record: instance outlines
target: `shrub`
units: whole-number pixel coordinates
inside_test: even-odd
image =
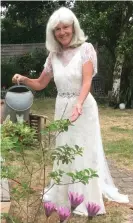
[[[19,73],[26,76],[30,77],[30,74],[32,70],[35,71],[33,76],[32,77],[34,78],[38,78],[40,74],[43,69],[43,66],[45,62],[47,56],[46,54],[46,50],[37,48],[35,49],[29,53],[22,55],[22,56],[10,58],[8,61],[2,61],[1,70],[1,82],[2,86],[6,86],[6,88],[8,88],[13,85],[12,81],[12,77],[15,73]],[[57,92],[56,89],[54,81],[50,81],[52,82],[43,90],[38,92],[36,92],[35,96],[38,97],[55,97]]]
[[[42,131],[43,139],[40,143],[35,140],[34,141],[35,131],[28,126],[24,123],[13,123],[7,120],[3,123],[2,128],[2,154],[3,160],[2,165],[2,178],[10,179],[12,185],[10,189],[11,197],[12,201],[15,201],[13,208],[20,210],[17,214],[18,220],[17,222],[37,222],[36,220],[41,214],[43,218],[44,223],[47,216],[48,218],[52,213],[54,209],[54,205],[47,205],[43,202],[47,202],[46,197],[42,197],[55,185],[64,185],[64,181],[63,183],[64,176],[68,177],[68,182],[65,182],[65,186],[67,184],[81,183],[85,185],[93,178],[97,178],[98,176],[96,171],[90,168],[81,170],[80,171],[76,170],[72,172],[66,172],[58,168],[56,170],[49,173],[49,177],[52,179],[52,183],[49,189],[45,188],[46,184],[46,168],[51,162],[56,161],[58,165],[61,161],[62,164],[68,165],[68,163],[72,163],[76,156],[82,156],[83,152],[83,148],[76,145],[72,147],[66,144],[67,145],[58,146],[53,151],[53,136],[54,140],[61,132],[67,132],[70,125],[72,125],[70,121],[66,119],[60,119],[52,122],[48,124],[46,128]],[[72,211],[84,200],[83,196],[71,192],[69,197],[71,204],[71,209]],[[41,197],[35,186],[41,186],[41,191],[44,191]],[[16,218],[16,214],[17,213],[13,212],[11,217]],[[29,215],[29,209],[35,210]],[[42,210],[42,203],[45,209],[45,216],[44,214],[44,210]],[[16,167],[12,161],[13,161],[18,162]],[[48,214],[49,208],[52,208],[52,212],[50,210],[50,215]],[[22,215],[24,216],[23,221],[20,221]],[[57,214],[61,217],[61,211]],[[21,209],[21,206],[26,208]],[[70,210],[69,213],[70,216]]]
[[[8,60],[10,61],[6,61],[2,62],[1,67],[1,84],[2,86],[6,86],[7,89],[9,87],[12,86],[12,78],[13,74],[14,74],[18,71],[19,71],[18,65],[16,63],[15,64],[13,60]]]
[[[121,90],[120,99],[120,101],[125,103],[127,108],[133,108],[133,76],[128,76],[128,82],[127,86],[123,86],[123,90]]]

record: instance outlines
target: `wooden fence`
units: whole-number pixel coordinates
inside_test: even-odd
[[[10,58],[11,57],[16,56],[20,56],[30,52],[33,50],[38,49],[36,48],[45,49],[45,43],[32,43],[30,44],[2,44],[1,47],[1,60],[6,60]]]

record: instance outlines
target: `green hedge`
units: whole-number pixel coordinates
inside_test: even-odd
[[[45,62],[47,56],[46,51],[42,49],[36,48],[35,50],[27,54],[25,54],[22,56],[10,58],[9,60],[2,61],[1,68],[1,87],[5,86],[6,88],[6,89],[12,86],[13,85],[12,80],[13,75],[16,73],[17,73],[30,77],[31,73],[31,71],[35,71],[33,76],[31,77],[36,78],[39,77],[40,74],[43,69],[43,66]],[[50,97],[55,97],[56,95],[56,89],[55,85],[53,81],[51,81],[51,82],[44,90],[37,92],[36,92],[35,96],[40,97],[45,97],[43,96]]]

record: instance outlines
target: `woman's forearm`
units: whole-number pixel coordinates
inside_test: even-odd
[[[23,83],[27,86],[33,89],[34,90],[40,90],[44,88],[44,86],[43,88],[39,80],[37,79],[31,79],[27,77],[25,77]]]
[[[78,101],[76,102],[80,105],[84,105],[83,104],[87,96],[90,91],[92,80],[93,70],[93,66],[91,61],[86,62],[83,66],[82,74],[83,76],[82,85],[79,97],[78,96]]]
[[[31,79],[27,77],[24,77],[24,79],[23,83],[28,86],[34,90],[41,90],[43,89],[47,86],[51,79],[51,76],[50,75],[46,75],[45,71],[43,71],[38,79]]]
[[[80,92],[80,95],[79,95],[77,103],[81,105],[83,105],[84,102],[90,90],[91,84],[92,83],[85,83],[87,84],[83,84]]]

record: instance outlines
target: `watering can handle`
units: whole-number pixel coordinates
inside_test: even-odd
[[[16,85],[19,86],[24,84],[22,83],[21,82],[17,80],[17,81]]]
[[[18,79],[17,81],[17,85],[20,85],[20,83]]]

